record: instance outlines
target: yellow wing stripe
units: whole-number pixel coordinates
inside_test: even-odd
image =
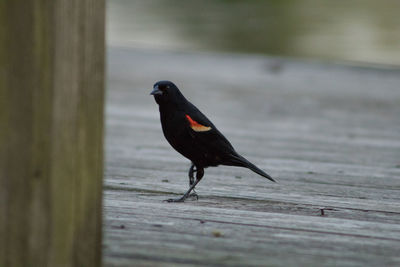
[[[205,132],[211,130],[211,127],[209,127],[202,125],[195,121],[188,115],[186,115],[186,117],[190,125],[190,126],[194,131],[199,132]]]

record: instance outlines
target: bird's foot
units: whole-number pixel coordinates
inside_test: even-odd
[[[180,198],[172,199],[167,199],[163,201],[167,202],[183,202],[188,198],[195,198],[197,201],[199,198],[196,192],[193,189],[193,192],[189,194],[188,193],[188,192],[181,197]]]
[[[186,198],[183,196],[182,197],[174,199],[167,199],[163,201],[166,202],[170,202],[168,203],[175,202],[184,202]]]
[[[191,195],[190,193],[188,196],[188,197],[193,198],[195,198],[197,201],[199,199],[198,195],[193,188]]]
[[[197,200],[200,198],[198,197],[197,193],[193,192],[195,193],[192,193],[187,197],[194,198]]]

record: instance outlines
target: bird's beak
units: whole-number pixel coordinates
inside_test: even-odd
[[[161,95],[164,93],[160,90],[159,90],[158,86],[155,86],[150,94],[151,95]]]

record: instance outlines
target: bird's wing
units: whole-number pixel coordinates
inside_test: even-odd
[[[190,127],[195,131],[197,130],[198,132],[203,131],[210,130],[214,128],[216,128],[215,127],[209,119],[195,106],[191,103],[187,101],[187,107],[185,111],[185,115],[186,119],[188,122]],[[203,128],[202,126],[206,127],[207,128]],[[200,128],[198,129],[195,128]]]
[[[234,149],[230,142],[226,139],[206,116],[197,109],[194,105],[190,103],[190,108],[185,114],[187,124],[189,128],[189,132],[193,139],[201,145],[205,149],[209,151],[217,152],[220,154],[228,154],[233,153]]]

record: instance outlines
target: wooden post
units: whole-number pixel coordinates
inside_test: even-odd
[[[105,5],[104,0],[17,0],[0,2],[0,266],[101,266],[101,218],[103,142],[104,62],[104,19]]]

